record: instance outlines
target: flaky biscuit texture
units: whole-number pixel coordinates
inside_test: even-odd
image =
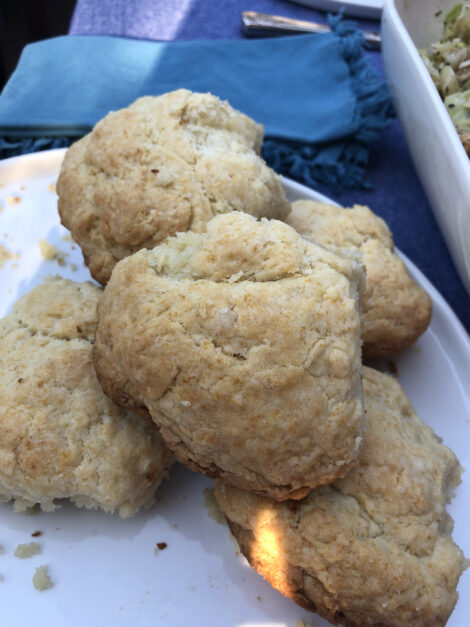
[[[10,314],[0,321],[0,500],[15,500],[18,509],[38,504],[46,511],[55,509],[54,499],[70,498],[79,506],[102,509],[108,512],[116,510],[123,516],[133,515],[141,506],[150,505],[154,499],[154,492],[171,463],[172,457],[153,424],[117,406],[105,396],[97,380],[92,361],[92,345],[97,323],[97,307],[102,291],[90,283],[79,283],[57,278],[38,286],[19,300]]]
[[[294,202],[286,222],[303,235],[321,244],[335,248],[361,251],[366,269],[366,288],[362,303],[361,319],[364,359],[392,356],[410,346],[428,327],[432,312],[431,300],[426,292],[416,284],[409,274],[404,263],[395,252],[391,234],[386,224],[367,207],[357,205],[350,209],[308,200]]]
[[[263,127],[211,94],[200,94],[181,89],[158,97],[143,97],[127,108],[109,114],[96,125],[92,132],[71,146],[66,154],[57,184],[58,206],[61,219],[81,248],[92,276],[102,283],[106,283],[116,262],[142,248],[152,248],[169,235],[190,230],[201,232],[214,215],[235,210],[283,220],[290,210],[280,179],[259,156],[263,135]]]
[[[147,408],[176,457],[191,468],[213,476],[222,476],[236,485],[278,498],[300,498],[315,486],[341,476],[355,463],[360,448],[363,416],[360,377],[360,341],[358,301],[365,277],[361,263],[354,257],[340,256],[305,240],[283,222],[256,219],[244,213],[234,212],[213,218],[205,233],[182,233],[150,251],[143,250],[117,264],[104,293],[94,351],[95,367],[106,393],[117,402],[136,409]]]
[[[445,625],[457,600],[456,586],[465,565],[463,554],[451,538],[453,524],[445,509],[452,490],[460,480],[460,466],[455,456],[418,417],[398,383],[389,376],[364,367],[363,385],[366,422],[359,464],[344,477],[330,485],[317,488],[302,501],[278,503],[237,489],[219,480],[215,481],[215,495],[243,552],[251,563],[273,586],[302,606],[319,614],[333,623],[353,627],[436,627]]]

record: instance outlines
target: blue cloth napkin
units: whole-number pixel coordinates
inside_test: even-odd
[[[349,23],[336,19],[331,21],[334,32],[322,35],[306,35],[255,40],[156,42],[97,36],[65,36],[30,44],[24,49],[17,67],[0,96],[0,156],[4,157],[36,150],[67,145],[90,130],[96,122],[109,112],[126,106],[142,95],[157,95],[182,87],[195,91],[212,92],[265,126],[264,159],[277,171],[312,186],[319,181],[331,186],[358,187],[364,184],[364,169],[371,144],[389,122],[392,110],[388,93],[383,81],[364,56],[361,45],[362,35]]]

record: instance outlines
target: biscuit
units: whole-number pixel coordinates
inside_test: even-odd
[[[151,251],[142,250],[118,263],[106,287],[99,312],[99,323],[94,350],[95,367],[104,390],[114,401],[136,409],[147,408],[177,459],[191,468],[211,476],[221,476],[240,487],[281,499],[302,497],[313,487],[344,475],[355,462],[360,448],[363,414],[360,375],[361,366],[358,300],[365,279],[362,264],[353,257],[340,256],[305,240],[283,222],[256,219],[239,211],[214,217],[203,234],[189,232],[175,236]]]
[[[405,265],[395,252],[391,234],[385,222],[366,207],[357,205],[350,209],[307,200],[294,202],[287,222],[303,235],[323,245],[335,248],[361,251],[366,269],[366,287],[362,303],[361,319],[364,360],[392,356],[410,346],[427,328],[431,319],[432,303],[427,293],[415,283],[408,273]]]
[[[96,125],[92,132],[71,146],[66,154],[57,184],[59,214],[63,223],[80,246],[92,276],[105,285],[116,262],[142,248],[152,248],[169,235],[190,230],[201,232],[214,215],[235,210],[243,211],[257,216],[284,219],[290,210],[280,178],[259,156],[263,135],[263,127],[211,94],[200,94],[181,89],[158,97],[142,97],[127,108],[109,114]]]
[[[453,524],[445,509],[450,493],[460,480],[460,466],[455,456],[417,416],[398,383],[389,376],[364,367],[363,385],[366,422],[359,464],[342,479],[312,491],[303,501],[278,503],[237,489],[219,480],[215,481],[215,495],[244,554],[253,567],[276,588],[302,606],[319,614],[333,623],[353,627],[430,627],[444,626],[457,600],[456,586],[465,565],[463,554],[451,538]]]
[[[17,302],[11,313],[0,321],[0,500],[15,500],[17,509],[26,508],[38,503],[45,512],[55,509],[54,499],[69,498],[79,506],[102,509],[108,512],[119,510],[120,516],[128,516],[153,502],[154,492],[171,463],[172,458],[153,423],[117,406],[105,396],[97,380],[92,361],[92,345],[97,322],[97,307],[102,291],[90,283],[79,283],[57,278],[36,287]]]

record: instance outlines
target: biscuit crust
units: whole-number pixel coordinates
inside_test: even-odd
[[[0,500],[15,500],[17,508],[29,507],[37,503],[46,511],[55,509],[54,499],[70,498],[79,506],[102,509],[108,512],[118,510],[121,516],[128,516],[153,502],[155,490],[171,464],[172,457],[153,424],[117,406],[105,396],[97,380],[92,361],[92,345],[97,322],[97,307],[102,291],[90,283],[79,283],[57,278],[36,287],[17,302],[11,313],[0,321]]]
[[[366,269],[366,287],[362,303],[361,319],[364,360],[392,356],[402,351],[416,341],[429,325],[432,313],[432,304],[429,296],[409,275],[405,265],[395,252],[391,233],[384,221],[366,207],[357,205],[349,209],[308,200],[294,202],[286,222],[303,235],[321,244],[334,248],[361,251]]]
[[[238,486],[280,499],[302,497],[313,487],[344,475],[357,460],[363,423],[358,302],[364,278],[362,265],[354,258],[340,256],[307,241],[286,225],[234,212],[213,218],[205,234],[184,233],[149,251],[141,251],[117,264],[104,293],[94,351],[95,366],[104,391],[117,402],[131,407],[146,407],[179,461],[210,476],[221,476]]]
[[[278,503],[237,489],[219,480],[215,481],[215,495],[244,554],[254,568],[282,593],[307,609],[316,612],[334,624],[356,627],[370,626],[379,627],[435,627],[445,625],[457,600],[456,586],[465,565],[463,554],[450,538],[453,524],[445,509],[450,493],[460,480],[460,466],[455,456],[418,417],[397,382],[390,377],[365,367],[363,381],[366,423],[359,464],[343,478],[330,485],[316,488],[303,501]]]
[[[189,230],[200,232],[214,215],[235,210],[283,220],[290,210],[280,178],[259,156],[263,135],[263,127],[211,94],[200,94],[181,89],[158,97],[142,97],[127,108],[109,114],[96,125],[92,132],[71,146],[66,153],[57,184],[59,214],[63,223],[80,246],[92,276],[105,285],[116,262],[142,248],[152,248],[169,235]]]

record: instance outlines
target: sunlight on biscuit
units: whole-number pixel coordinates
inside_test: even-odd
[[[287,563],[282,545],[282,532],[277,523],[275,510],[272,508],[266,508],[259,513],[253,527],[254,542],[251,548],[251,553],[253,564],[260,574],[266,577],[270,583],[284,595],[289,595],[290,586],[287,574]]]

